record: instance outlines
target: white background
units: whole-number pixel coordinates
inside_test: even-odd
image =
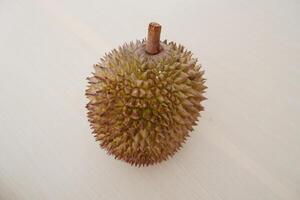
[[[129,1],[95,0],[84,1],[64,0],[0,0],[0,200],[109,200],[186,199],[223,200],[300,200],[300,2],[296,0],[241,0],[219,1],[215,0],[203,1],[190,0],[178,1],[143,1],[133,0]],[[84,94],[87,83],[86,78],[93,70],[92,66],[105,53],[125,42],[144,38],[147,33],[147,26],[150,21],[160,22],[163,26],[161,38],[175,41],[185,45],[203,65],[206,72],[208,90],[203,115],[184,148],[171,159],[161,164],[145,168],[136,168],[108,156],[95,142],[87,121],[85,105],[87,101]]]

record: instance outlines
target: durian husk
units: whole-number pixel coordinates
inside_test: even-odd
[[[180,149],[196,123],[201,111],[204,109],[200,102],[206,99],[203,95],[207,87],[204,85],[205,81],[203,77],[204,71],[201,70],[201,65],[197,63],[197,59],[193,58],[191,52],[186,50],[184,47],[173,42],[169,42],[165,41],[161,43],[161,52],[156,55],[150,55],[145,52],[145,40],[130,43],[113,50],[102,58],[100,62],[94,65],[95,71],[92,76],[88,78],[88,88],[86,91],[86,95],[90,102],[87,104],[88,114],[88,118],[95,137],[102,147],[110,154],[114,155],[116,159],[120,159],[136,166],[146,166],[154,164],[167,159]]]

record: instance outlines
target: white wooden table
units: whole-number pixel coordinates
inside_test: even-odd
[[[278,1],[257,0],[203,1],[196,0],[144,1],[110,1],[92,0],[88,1],[56,0],[0,0],[0,7],[0,200],[7,200],[114,200],[191,199],[220,200],[300,200],[300,2],[296,0]],[[125,42],[145,38],[148,24],[151,20],[163,24],[162,37],[182,43],[198,57],[206,72],[208,90],[205,104],[206,110],[184,148],[168,161],[161,164],[145,168],[136,168],[108,156],[95,142],[87,121],[85,105],[88,101],[83,94],[87,83],[86,78],[93,71],[92,66],[106,52]]]

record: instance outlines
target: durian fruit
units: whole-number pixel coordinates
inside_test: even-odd
[[[200,102],[206,99],[203,94],[207,88],[204,84],[203,71],[201,71],[201,65],[197,63],[197,59],[193,58],[191,52],[173,42],[160,42],[160,36],[161,26],[156,23],[150,23],[147,40],[131,42],[111,51],[102,58],[100,62],[94,65],[95,71],[92,76],[88,78],[88,88],[85,93],[89,101],[87,105],[89,121],[95,138],[108,153],[114,155],[116,159],[120,159],[136,166],[148,166],[166,160],[181,148],[200,115],[199,112],[204,109]]]

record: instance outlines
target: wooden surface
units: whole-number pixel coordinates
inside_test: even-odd
[[[150,1],[101,1],[97,0],[83,1],[59,0],[0,0],[0,7],[0,150],[0,200],[100,200],[180,199],[229,200],[300,200],[300,4],[297,0],[209,1],[186,0],[182,1],[151,1],[151,6],[147,6]],[[91,134],[84,107],[87,102],[84,93],[87,84],[86,77],[93,71],[92,66],[106,52],[127,41],[144,38],[150,21],[160,22],[163,27],[161,38],[180,42],[190,49],[203,65],[206,72],[208,91],[203,116],[183,149],[167,162],[149,168],[137,168],[113,159],[100,149]]]

